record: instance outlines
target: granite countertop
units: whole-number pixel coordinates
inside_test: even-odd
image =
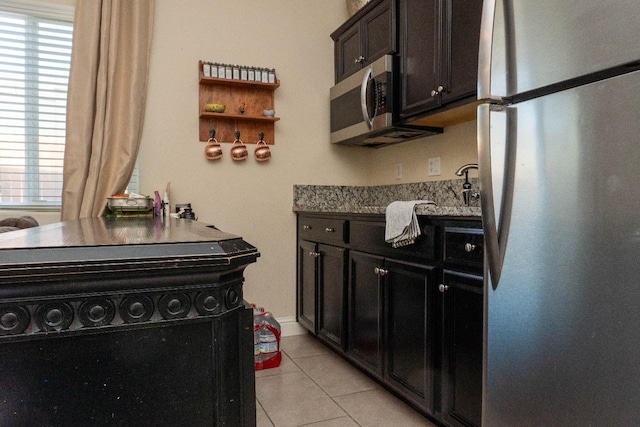
[[[462,195],[462,185],[465,180],[445,180],[419,183],[378,186],[334,186],[300,185],[294,186],[294,195],[293,212],[300,212],[345,213],[356,214],[384,214],[387,206],[392,202],[398,200],[432,200],[437,205],[416,205],[416,211],[417,215],[457,217],[481,217],[481,210],[479,200],[471,201],[471,206],[464,206]],[[473,191],[477,191],[478,185],[477,179],[470,179]]]

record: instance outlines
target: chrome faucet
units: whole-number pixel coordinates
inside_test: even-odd
[[[464,173],[465,179],[463,186],[463,197],[465,206],[470,206],[471,200],[476,200],[480,198],[479,192],[473,192],[472,189],[471,183],[469,182],[468,175],[470,169],[478,169],[478,164],[466,164],[459,168],[455,173],[458,176],[462,176]]]

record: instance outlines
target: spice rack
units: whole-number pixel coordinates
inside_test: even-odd
[[[264,141],[268,144],[274,144],[274,123],[281,119],[277,117],[268,117],[263,115],[263,110],[274,110],[274,91],[280,86],[279,79],[272,83],[265,83],[254,81],[225,79],[203,76],[203,63],[199,60],[199,140],[207,142],[209,138],[209,130],[216,129],[216,139],[221,142],[233,142],[235,138],[235,130],[240,131],[241,139],[246,143],[256,143],[260,132],[264,132]],[[209,112],[205,111],[205,105],[211,103],[226,104],[225,111],[221,113]],[[239,108],[244,103],[245,112],[241,115]]]

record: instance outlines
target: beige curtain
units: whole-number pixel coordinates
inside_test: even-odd
[[[77,0],[74,19],[73,45],[68,93],[62,205],[62,220],[101,216],[106,206],[106,198],[112,194],[123,192],[132,174],[139,147],[144,115],[153,19],[154,0]]]

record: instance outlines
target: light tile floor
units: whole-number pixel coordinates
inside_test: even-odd
[[[377,427],[399,426],[406,427],[435,425],[401,401],[311,336],[307,335],[283,337],[281,344],[283,356],[281,364],[278,368],[256,371],[257,427],[294,427],[302,426],[325,427]]]

